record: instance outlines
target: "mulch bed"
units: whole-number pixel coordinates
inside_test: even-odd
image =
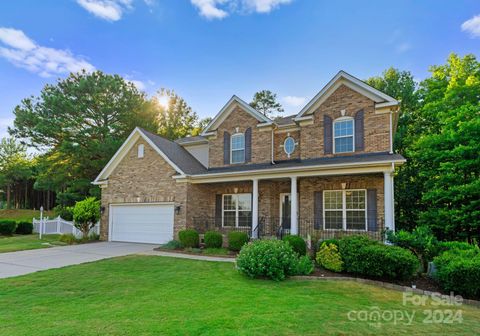
[[[417,289],[420,289],[433,292],[439,292],[443,294],[451,294],[446,292],[432,279],[426,276],[419,276],[413,279],[408,281],[394,280],[378,278],[370,278],[362,277],[357,275],[346,273],[337,273],[321,268],[315,268],[314,272],[310,275],[320,277],[336,277],[340,278],[345,277],[366,279],[379,281],[391,283],[402,286],[411,287],[415,284]]]
[[[216,257],[236,258],[237,254],[237,253],[232,251],[228,251],[229,255],[221,254],[209,254],[201,253],[190,251],[186,251],[182,249],[175,249],[177,250],[172,249],[168,249],[160,247],[154,248],[155,252],[156,251],[168,252],[175,253],[192,255]]]

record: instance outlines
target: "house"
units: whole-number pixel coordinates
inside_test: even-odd
[[[102,198],[101,240],[155,243],[164,243],[176,237],[180,229],[195,228],[200,231],[217,230],[225,233],[231,230],[243,230],[253,238],[283,234],[298,234],[305,237],[324,237],[355,232],[365,232],[378,238],[384,229],[394,229],[393,172],[405,160],[401,155],[393,153],[392,144],[399,113],[399,102],[341,70],[304,108],[295,115],[271,120],[251,107],[236,95],[231,98],[199,136],[183,138],[173,142],[139,128],[135,129],[93,182],[101,186]]]

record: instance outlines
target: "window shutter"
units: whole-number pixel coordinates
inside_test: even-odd
[[[314,193],[314,229],[323,229],[323,191],[317,191],[315,192]]]
[[[361,110],[356,113],[354,120],[355,118],[355,151],[363,151],[364,149],[364,110]]]
[[[216,196],[215,203],[215,226],[217,227],[221,227],[222,225],[222,196],[221,194],[217,194]]]
[[[225,131],[224,134],[224,164],[230,164],[230,133],[229,133]]]
[[[324,154],[330,154],[333,152],[332,147],[333,147],[332,130],[332,118],[327,115],[324,115],[324,123],[323,121],[324,127]]]
[[[249,128],[247,128],[244,135],[245,139],[245,160],[246,162],[250,162],[251,160],[251,150],[252,130],[250,126]]]
[[[367,189],[367,219],[368,231],[377,231],[377,190],[375,189]]]

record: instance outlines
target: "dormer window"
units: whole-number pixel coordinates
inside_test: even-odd
[[[342,153],[353,152],[355,147],[354,142],[354,119],[350,117],[343,117],[335,120],[333,124],[334,144],[334,153]]]
[[[243,133],[238,133],[231,136],[231,163],[233,164],[244,163],[245,161],[245,137]]]
[[[144,146],[143,144],[139,144],[137,150],[137,154],[138,158],[143,158],[144,156]]]

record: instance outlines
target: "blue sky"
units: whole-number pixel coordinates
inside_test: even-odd
[[[171,88],[184,97],[201,117],[213,116],[234,93],[248,101],[256,90],[269,89],[276,92],[287,113],[296,113],[340,68],[360,78],[377,75],[390,66],[411,71],[418,80],[427,77],[429,65],[443,63],[450,52],[480,54],[480,4],[479,0],[449,1],[427,0],[375,1],[267,0],[17,0],[0,2],[0,136],[5,135],[6,126],[13,122],[13,109],[25,96],[38,95],[43,86],[80,68],[95,69],[122,75],[150,94],[162,87]]]

